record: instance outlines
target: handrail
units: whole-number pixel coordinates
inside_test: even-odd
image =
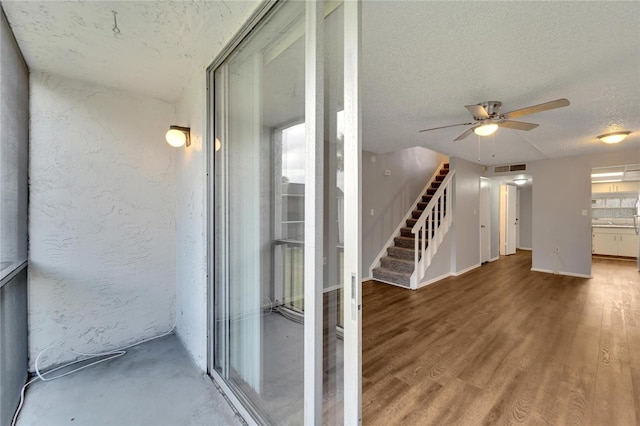
[[[418,228],[418,225],[426,220],[426,212],[433,208],[435,202],[440,196],[444,192],[445,186],[447,186],[449,182],[455,173],[455,169],[448,172],[448,173],[445,179],[441,183],[438,189],[432,197],[432,198],[425,208],[423,212],[412,229],[411,232],[415,234]]]
[[[410,285],[412,289],[416,289],[418,284],[424,276],[426,268],[430,265],[431,261],[437,250],[437,246],[434,247],[434,240],[439,245],[442,241],[444,233],[448,231],[451,221],[452,205],[451,182],[456,171],[451,169],[445,177],[411,230],[414,237],[414,270],[410,279]],[[445,205],[443,207],[443,195],[447,196],[444,201]],[[434,224],[437,219],[439,224]]]
[[[381,258],[386,255],[388,247],[393,245],[395,237],[399,234],[401,230],[405,225],[407,220],[412,217],[412,211],[416,209],[419,202],[421,202],[423,196],[431,186],[432,183],[439,174],[441,170],[447,162],[441,162],[438,166],[429,180],[407,212],[380,251],[372,263],[369,269],[369,276],[373,277],[373,269],[380,264]]]

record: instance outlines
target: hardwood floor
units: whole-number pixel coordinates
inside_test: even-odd
[[[634,262],[599,259],[593,261],[593,280],[531,272],[531,252],[521,251],[458,277],[452,277],[414,292],[372,281],[363,285],[363,423],[367,425],[478,425],[482,424],[581,425],[640,425],[640,275]]]

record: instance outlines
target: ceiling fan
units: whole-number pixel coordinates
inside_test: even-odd
[[[489,101],[474,105],[466,105],[465,107],[472,115],[474,121],[470,122],[419,130],[423,132],[458,126],[473,126],[457,137],[454,141],[458,141],[464,139],[473,132],[481,136],[487,136],[492,134],[500,127],[528,131],[538,127],[538,124],[511,120],[511,119],[548,110],[564,107],[570,105],[570,102],[564,98],[523,108],[502,114],[500,112],[502,102],[498,101]]]

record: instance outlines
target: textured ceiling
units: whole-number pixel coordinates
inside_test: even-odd
[[[364,1],[362,37],[363,148],[376,152],[387,152],[416,145],[485,164],[499,164],[632,148],[638,148],[638,158],[630,159],[630,163],[640,163],[640,1],[558,2]],[[170,101],[176,100],[195,69],[206,67],[220,48],[257,7],[259,1],[115,1],[111,2],[91,1],[6,1],[1,2],[30,68],[142,93]],[[564,97],[570,100],[571,106],[518,119],[541,124],[531,132],[501,129],[494,136],[483,138],[472,135],[462,141],[452,142],[466,128],[460,127],[418,134],[419,129],[471,121],[464,105],[493,100],[503,101],[503,112]],[[597,142],[595,135],[620,128],[635,133],[615,147]],[[120,35],[114,35],[112,10],[116,10]],[[287,117],[287,110],[273,115]]]
[[[640,2],[443,2],[364,2],[363,7],[363,142],[368,150],[383,152],[414,146],[420,146],[485,164],[498,164],[637,147],[639,158],[629,159],[634,163],[640,159]],[[493,100],[503,101],[503,112],[559,98],[569,98],[571,106],[524,117],[517,120],[539,123],[540,127],[528,132],[500,128],[494,137],[471,136],[461,141],[452,141],[467,128],[461,127],[418,133],[420,129],[472,121],[464,105]],[[618,146],[608,146],[594,139],[597,135],[618,127],[635,132]]]
[[[2,5],[26,60],[32,71],[44,71],[71,78],[142,93],[169,101],[176,100],[196,69],[207,67],[213,59],[212,54],[218,51],[249,17],[259,3],[258,1],[28,1],[3,1]],[[116,11],[119,34],[113,33],[114,17],[112,11]]]

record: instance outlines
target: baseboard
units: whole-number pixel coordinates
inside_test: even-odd
[[[374,279],[375,278],[369,277],[365,277],[367,278],[362,278],[361,281],[363,283],[367,281],[370,281]]]
[[[532,248],[524,247],[517,247],[518,250],[521,250],[532,251]]]
[[[568,276],[572,277],[585,278],[589,279],[594,277],[592,275],[580,274],[568,272],[560,271],[556,271],[538,268],[533,268],[532,266],[531,271],[538,272],[553,274],[558,275]]]
[[[418,289],[419,288],[429,285],[446,278],[452,276],[452,273],[448,272],[450,273],[441,274],[443,275],[437,277],[423,282],[418,285]]]
[[[478,264],[472,265],[472,266],[460,271],[451,273],[452,276],[456,276],[456,277],[466,273],[481,266],[481,265],[479,262]]]
[[[496,257],[489,260],[489,262],[493,262],[497,260],[499,260],[500,256],[496,256]]]

